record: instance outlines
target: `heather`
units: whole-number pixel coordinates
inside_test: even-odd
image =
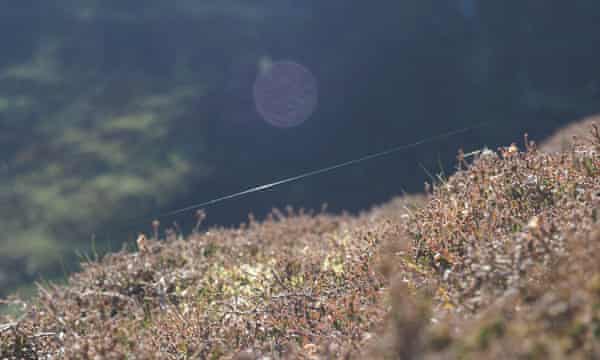
[[[457,153],[457,171],[447,179],[439,175],[423,196],[405,196],[356,216],[315,213],[294,209],[274,210],[265,221],[250,220],[236,228],[203,228],[204,213],[199,211],[195,231],[187,236],[154,222],[154,232],[139,235],[135,247],[84,262],[81,272],[72,275],[67,285],[39,284],[37,298],[25,302],[14,297],[4,301],[22,309],[19,316],[5,317],[0,328],[0,355],[9,358],[168,358],[235,358],[240,359],[275,358],[499,358],[594,358],[600,355],[600,271],[596,259],[600,229],[597,224],[600,193],[599,170],[600,134],[595,126],[588,127],[588,138],[575,141],[563,152],[541,152],[529,138],[494,151],[488,149],[472,154]]]

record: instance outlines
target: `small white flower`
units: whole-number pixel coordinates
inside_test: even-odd
[[[486,147],[484,147],[481,152],[480,158],[490,157],[496,157],[496,153],[495,152],[491,150]]]
[[[537,185],[538,181],[538,177],[534,175],[530,174],[529,176],[528,174],[526,181],[524,182],[528,185]]]
[[[539,226],[539,220],[537,216],[533,216],[529,221],[527,225],[527,228],[530,229],[537,229]]]

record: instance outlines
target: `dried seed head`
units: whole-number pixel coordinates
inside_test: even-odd
[[[200,209],[196,211],[196,217],[198,221],[199,222],[200,222],[204,221],[206,217],[206,213],[204,209]]]
[[[495,157],[496,155],[496,153],[488,148],[486,147],[484,147],[481,152],[480,157],[481,158],[491,157]]]
[[[148,247],[147,240],[145,234],[141,233],[140,233],[136,241],[138,248],[139,252],[143,254],[148,252]]]
[[[152,235],[153,240],[157,241],[159,237],[159,230],[160,224],[159,220],[155,219],[152,223],[152,230],[153,228]]]
[[[539,219],[537,216],[533,216],[529,221],[527,225],[527,228],[530,229],[538,229],[539,227]]]

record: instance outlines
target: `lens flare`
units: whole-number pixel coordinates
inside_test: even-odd
[[[312,115],[316,108],[318,97],[317,81],[313,74],[306,67],[291,61],[272,62],[262,66],[253,86],[253,96],[257,111],[264,120],[273,126],[285,128],[297,126],[303,123]]]

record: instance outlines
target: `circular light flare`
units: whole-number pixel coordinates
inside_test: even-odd
[[[253,88],[253,96],[257,112],[265,121],[274,126],[282,128],[288,128],[300,125],[310,118],[316,108],[318,97],[317,81],[313,74],[304,66],[292,61],[281,61],[264,65],[255,80]]]

